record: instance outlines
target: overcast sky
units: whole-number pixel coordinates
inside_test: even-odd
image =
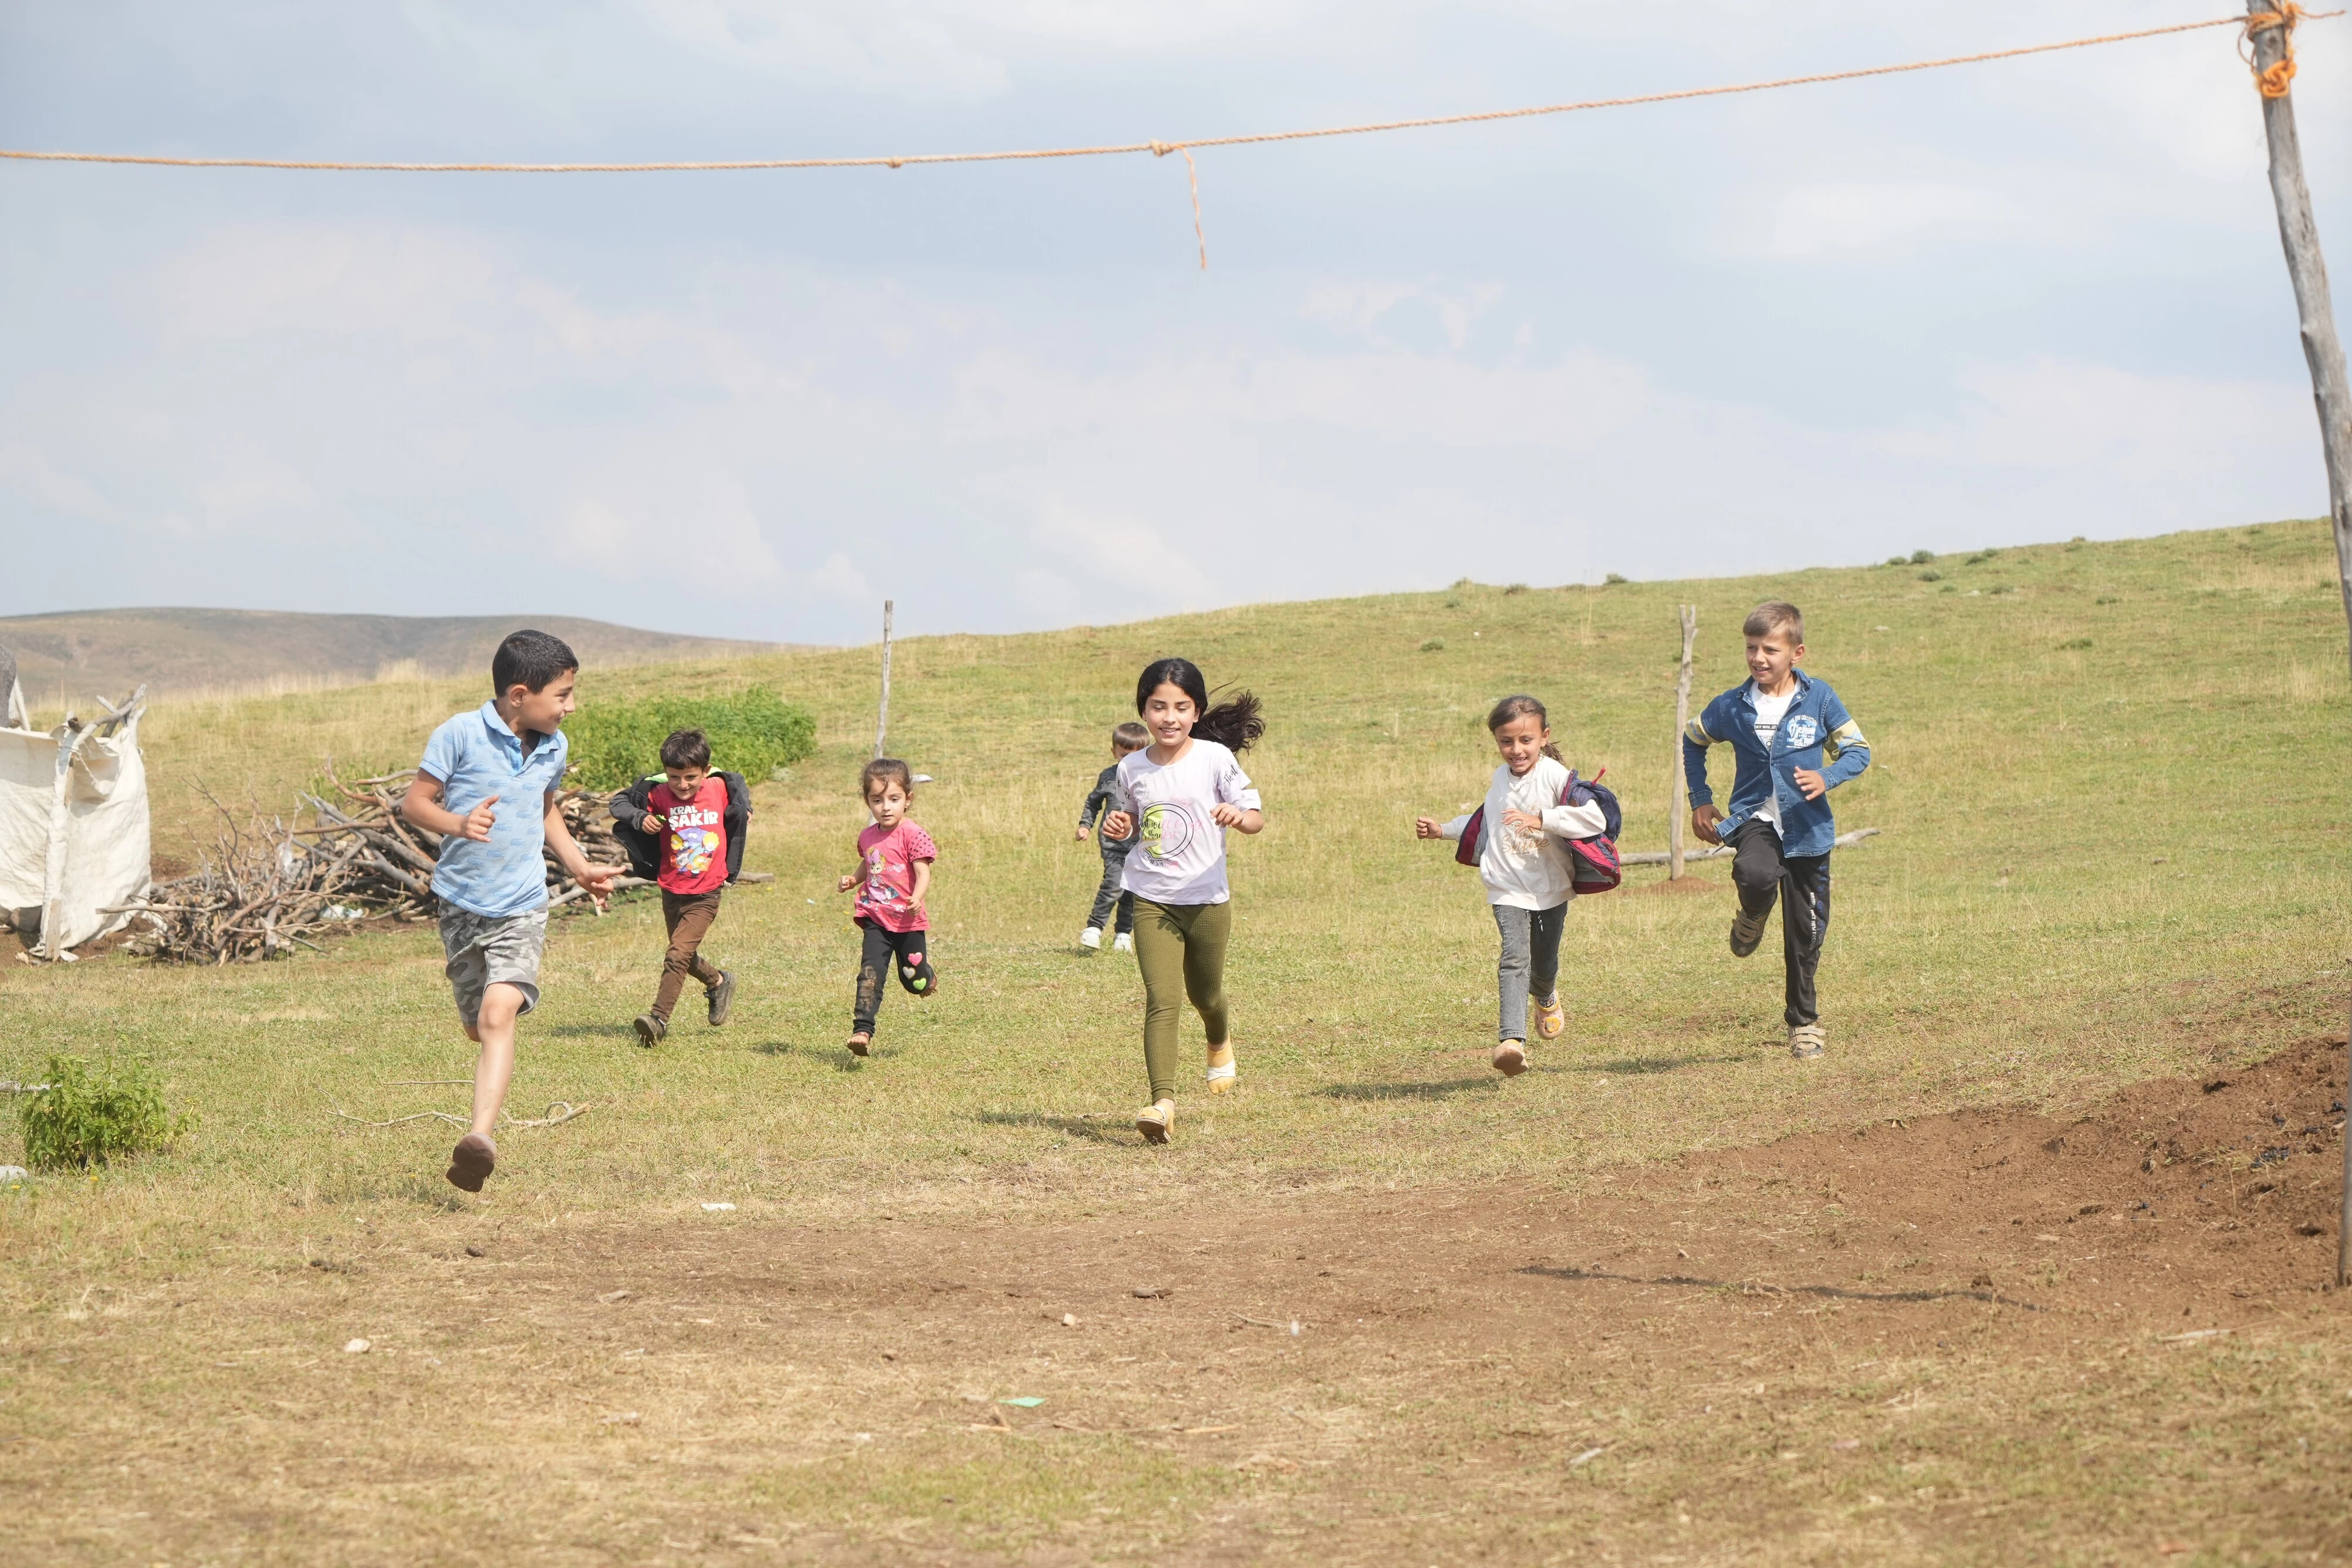
[[[909,630],[1014,630],[1230,604],[1440,584],[1723,574],[2052,538],[2140,534],[2324,511],[2315,426],[2266,185],[2259,110],[2227,30],[1946,72],[1534,121],[1198,153],[1211,268],[1199,270],[1181,160],[1144,157],[938,168],[607,176],[301,174],[0,163],[0,614],[141,604],[433,614],[562,610],[674,631],[793,640],[869,640],[886,595]],[[634,160],[886,153],[1193,136],[1508,106],[1891,62],[2223,14],[2221,0],[1972,0],[1970,5],[1324,0],[409,0],[397,4],[14,0],[0,8],[0,145],[158,153],[405,160]],[[2325,243],[2352,268],[2352,26],[2306,25],[2296,95]]]

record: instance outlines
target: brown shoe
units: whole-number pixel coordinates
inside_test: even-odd
[[[706,989],[709,1025],[713,1027],[721,1026],[728,1021],[736,986],[735,978],[731,973],[721,970],[717,982]]]
[[[457,1142],[446,1177],[451,1184],[467,1192],[478,1193],[496,1167],[497,1157],[495,1146],[489,1138],[478,1133],[468,1133]]]
[[[1507,1077],[1517,1076],[1527,1069],[1527,1054],[1524,1045],[1517,1041],[1505,1041],[1495,1048],[1491,1059],[1493,1067],[1500,1073]]]
[[[855,1057],[865,1058],[870,1056],[871,1036],[862,1030],[852,1035],[846,1042],[846,1047]]]

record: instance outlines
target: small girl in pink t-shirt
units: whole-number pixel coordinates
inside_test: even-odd
[[[887,974],[895,964],[900,984],[918,998],[934,994],[938,980],[927,954],[928,919],[925,903],[937,851],[932,839],[920,826],[906,818],[913,793],[912,774],[903,761],[881,757],[866,764],[860,784],[874,823],[858,836],[860,868],[839,881],[840,891],[857,891],[852,917],[863,931],[863,950],[856,993],[854,1029],[846,1047],[855,1056],[868,1057]]]

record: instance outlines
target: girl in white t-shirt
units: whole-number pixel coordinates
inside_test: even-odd
[[[1537,1031],[1543,1039],[1556,1038],[1566,1026],[1558,994],[1559,951],[1567,907],[1574,896],[1574,862],[1563,840],[1605,832],[1607,820],[1601,805],[1563,804],[1571,775],[1552,744],[1545,706],[1532,696],[1514,695],[1495,705],[1486,721],[1503,761],[1495,771],[1483,808],[1477,862],[1500,933],[1498,1044],[1492,1056],[1493,1067],[1508,1077],[1524,1071],[1528,1062],[1528,1017],[1530,994],[1537,998]],[[1442,824],[1426,815],[1416,821],[1417,837],[1459,840],[1472,820],[1467,815]]]
[[[1134,808],[1112,812],[1100,826],[1106,841],[1140,832],[1124,868],[1123,888],[1136,896],[1134,943],[1146,990],[1144,1054],[1153,1103],[1137,1115],[1136,1128],[1149,1142],[1166,1143],[1172,1131],[1180,1017],[1187,996],[1202,1017],[1207,1040],[1208,1088],[1221,1093],[1237,1079],[1222,979],[1232,920],[1223,837],[1227,827],[1253,836],[1264,827],[1260,798],[1235,756],[1259,738],[1264,727],[1256,698],[1244,691],[1212,709],[1202,672],[1189,659],[1164,658],[1147,667],[1138,682],[1136,706],[1153,743],[1119,763],[1118,781]]]

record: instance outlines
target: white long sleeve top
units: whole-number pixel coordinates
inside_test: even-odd
[[[1605,830],[1606,817],[1599,803],[1575,806],[1560,804],[1570,781],[1570,769],[1549,757],[1540,757],[1526,774],[1513,776],[1507,764],[1496,768],[1485,803],[1479,868],[1491,903],[1540,910],[1564,904],[1574,897],[1573,858],[1563,839],[1595,836]],[[1507,810],[1541,816],[1545,827],[1541,834],[1507,826],[1503,819]],[[1444,837],[1459,841],[1470,820],[1466,814],[1444,825]]]

